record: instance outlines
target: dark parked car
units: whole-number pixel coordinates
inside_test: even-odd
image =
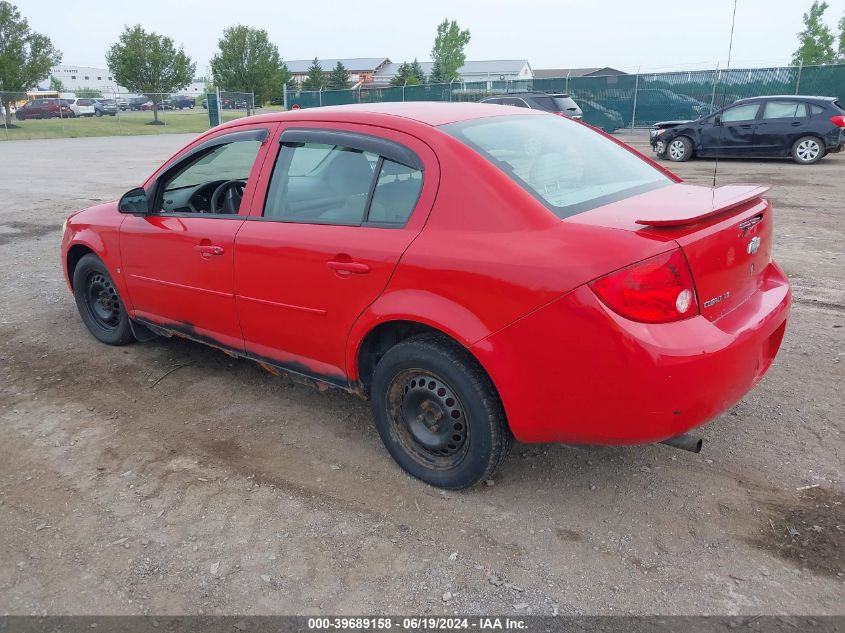
[[[519,107],[542,110],[576,119],[582,119],[582,110],[569,95],[560,93],[553,94],[538,92],[520,92],[518,93],[509,93],[483,99],[479,102],[491,104],[508,105]]]
[[[149,98],[145,96],[139,96],[137,97],[133,97],[128,100],[128,105],[129,109],[135,111],[142,110],[144,105],[149,102]]]
[[[100,117],[105,115],[114,116],[118,113],[118,105],[114,99],[95,99],[94,104],[95,116]]]
[[[695,121],[667,121],[656,123],[650,131],[650,143],[657,156],[678,162],[687,160],[693,156],[708,157],[722,156],[788,157],[801,164],[814,164],[827,153],[840,152],[845,144],[845,108],[833,97],[793,96],[759,97],[741,99],[728,107]]]
[[[64,117],[72,118],[74,114],[66,100],[54,98],[40,98],[38,99],[32,99],[16,110],[16,118],[22,121],[26,119]]]
[[[167,109],[182,109],[186,108],[193,109],[195,106],[195,99],[187,96],[175,96],[165,100],[164,103],[167,107]]]

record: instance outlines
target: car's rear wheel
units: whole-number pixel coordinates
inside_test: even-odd
[[[371,402],[377,430],[388,451],[400,466],[413,476],[435,486],[450,489],[459,489],[471,486],[490,477],[511,447],[513,440],[500,399],[490,379],[465,349],[442,337],[426,334],[407,339],[387,351],[374,370],[371,388]]]
[[[91,252],[79,259],[73,275],[73,287],[76,304],[83,321],[93,336],[102,342],[111,345],[124,345],[134,340],[128,315],[111,277],[103,262]]]
[[[800,164],[813,164],[819,161],[824,155],[824,148],[820,140],[814,136],[806,136],[798,139],[793,145],[791,153],[794,161]]]
[[[689,160],[692,156],[692,141],[687,137],[683,136],[679,136],[668,143],[666,147],[666,154],[671,161],[676,162],[683,162]]]

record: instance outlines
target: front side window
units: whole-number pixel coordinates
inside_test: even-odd
[[[759,104],[755,103],[750,104],[745,104],[729,108],[722,113],[721,120],[723,122],[728,122],[749,121],[755,119],[756,116],[759,109]]]
[[[165,181],[161,184],[160,211],[184,213],[208,213],[233,215],[238,213],[243,192],[261,145],[261,141],[250,139],[215,145],[192,156],[167,176]]]
[[[542,115],[512,115],[480,119],[444,125],[440,129],[462,141],[487,159],[541,202],[558,217],[562,218],[673,183],[670,178],[647,162],[587,127],[562,117]]]
[[[806,117],[806,111],[804,103],[788,101],[784,102],[774,101],[765,103],[763,117],[765,119],[800,118]]]

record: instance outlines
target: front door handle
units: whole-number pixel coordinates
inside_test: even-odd
[[[369,272],[370,268],[366,263],[351,261],[343,261],[331,260],[327,262],[328,268],[339,273],[348,273],[365,274]]]
[[[199,252],[203,257],[208,257],[213,255],[218,256],[224,254],[224,248],[218,245],[203,244],[195,245],[195,250]]]

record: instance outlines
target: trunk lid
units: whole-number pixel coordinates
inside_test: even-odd
[[[677,183],[570,217],[563,221],[604,226],[611,228],[632,231],[649,240],[673,241],[680,246],[690,266],[702,316],[714,321],[739,306],[758,289],[765,269],[771,259],[772,233],[771,203],[762,197],[769,187],[757,185],[731,185],[717,188],[681,183]]]

